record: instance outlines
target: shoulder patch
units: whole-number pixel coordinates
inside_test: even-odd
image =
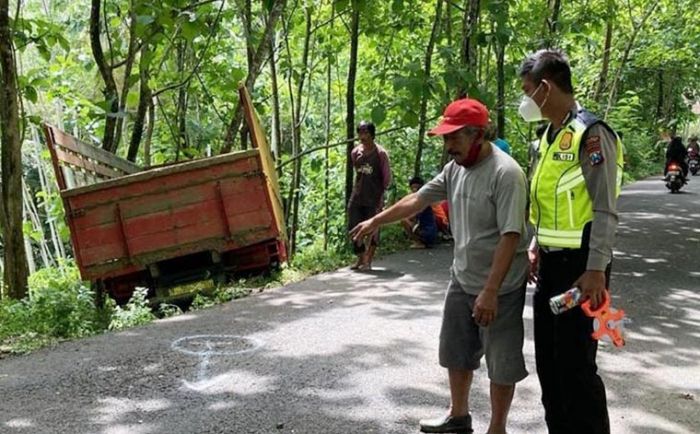
[[[596,135],[591,135],[593,136],[589,136],[586,140],[586,148],[588,149],[589,146],[600,146],[600,136]]]
[[[591,136],[586,139],[585,150],[589,160],[591,166],[596,166],[604,162],[604,158],[602,152],[600,141],[600,136],[594,135],[596,136]]]

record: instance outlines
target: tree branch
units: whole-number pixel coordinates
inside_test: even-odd
[[[358,137],[354,136],[354,137],[337,142],[327,145],[323,145],[318,147],[310,148],[294,156],[293,156],[277,165],[275,169],[280,170],[287,165],[291,163],[295,160],[300,158],[304,156],[317,151],[344,145],[357,141]],[[388,134],[393,132],[412,127],[404,126],[398,126],[379,132],[377,132],[375,136],[380,136]],[[437,119],[441,116],[436,116],[432,117],[426,121],[432,121]]]
[[[218,26],[225,2],[225,0],[221,0],[221,5],[217,13],[217,15],[211,30],[207,38],[204,48],[193,69],[185,80],[179,83],[173,83],[153,93],[152,95],[156,97],[165,92],[174,89],[187,85],[192,79],[198,71],[207,52],[211,44],[211,42]]]

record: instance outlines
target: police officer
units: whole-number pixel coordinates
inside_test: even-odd
[[[606,434],[610,432],[604,383],[597,374],[596,356],[597,342],[591,338],[593,322],[578,307],[555,317],[548,306],[548,299],[575,286],[579,287],[594,308],[601,303],[609,281],[613,241],[618,220],[616,202],[621,183],[623,162],[622,145],[614,130],[579,106],[574,97],[568,60],[561,51],[547,49],[538,51],[526,58],[520,70],[524,98],[518,111],[526,121],[534,122],[546,119],[549,123],[541,138],[530,189],[530,222],[534,225],[535,236],[529,250],[531,280],[537,282],[534,305],[535,346],[537,371],[541,387],[546,422],[550,433],[563,434]]]

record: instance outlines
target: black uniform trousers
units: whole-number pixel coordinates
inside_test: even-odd
[[[549,434],[610,434],[605,388],[597,372],[596,358],[597,341],[591,338],[593,320],[578,307],[554,316],[549,306],[549,298],[567,291],[586,269],[588,249],[566,249],[559,251],[540,251],[539,280],[534,297],[534,325],[536,360],[536,367],[542,391],[542,398]],[[606,272],[606,287],[609,280],[610,266]]]

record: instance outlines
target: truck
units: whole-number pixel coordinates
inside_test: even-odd
[[[222,284],[231,275],[264,271],[277,267],[287,259],[286,234],[279,185],[273,159],[263,130],[245,86],[239,89],[243,112],[252,139],[253,149],[144,169],[101,148],[82,142],[51,124],[44,124],[43,129],[64,207],[75,259],[83,279],[90,281],[100,294],[106,293],[120,303],[127,302],[137,286],[149,288],[148,295],[156,298],[186,295],[173,293],[172,289],[197,280],[210,279]]]

